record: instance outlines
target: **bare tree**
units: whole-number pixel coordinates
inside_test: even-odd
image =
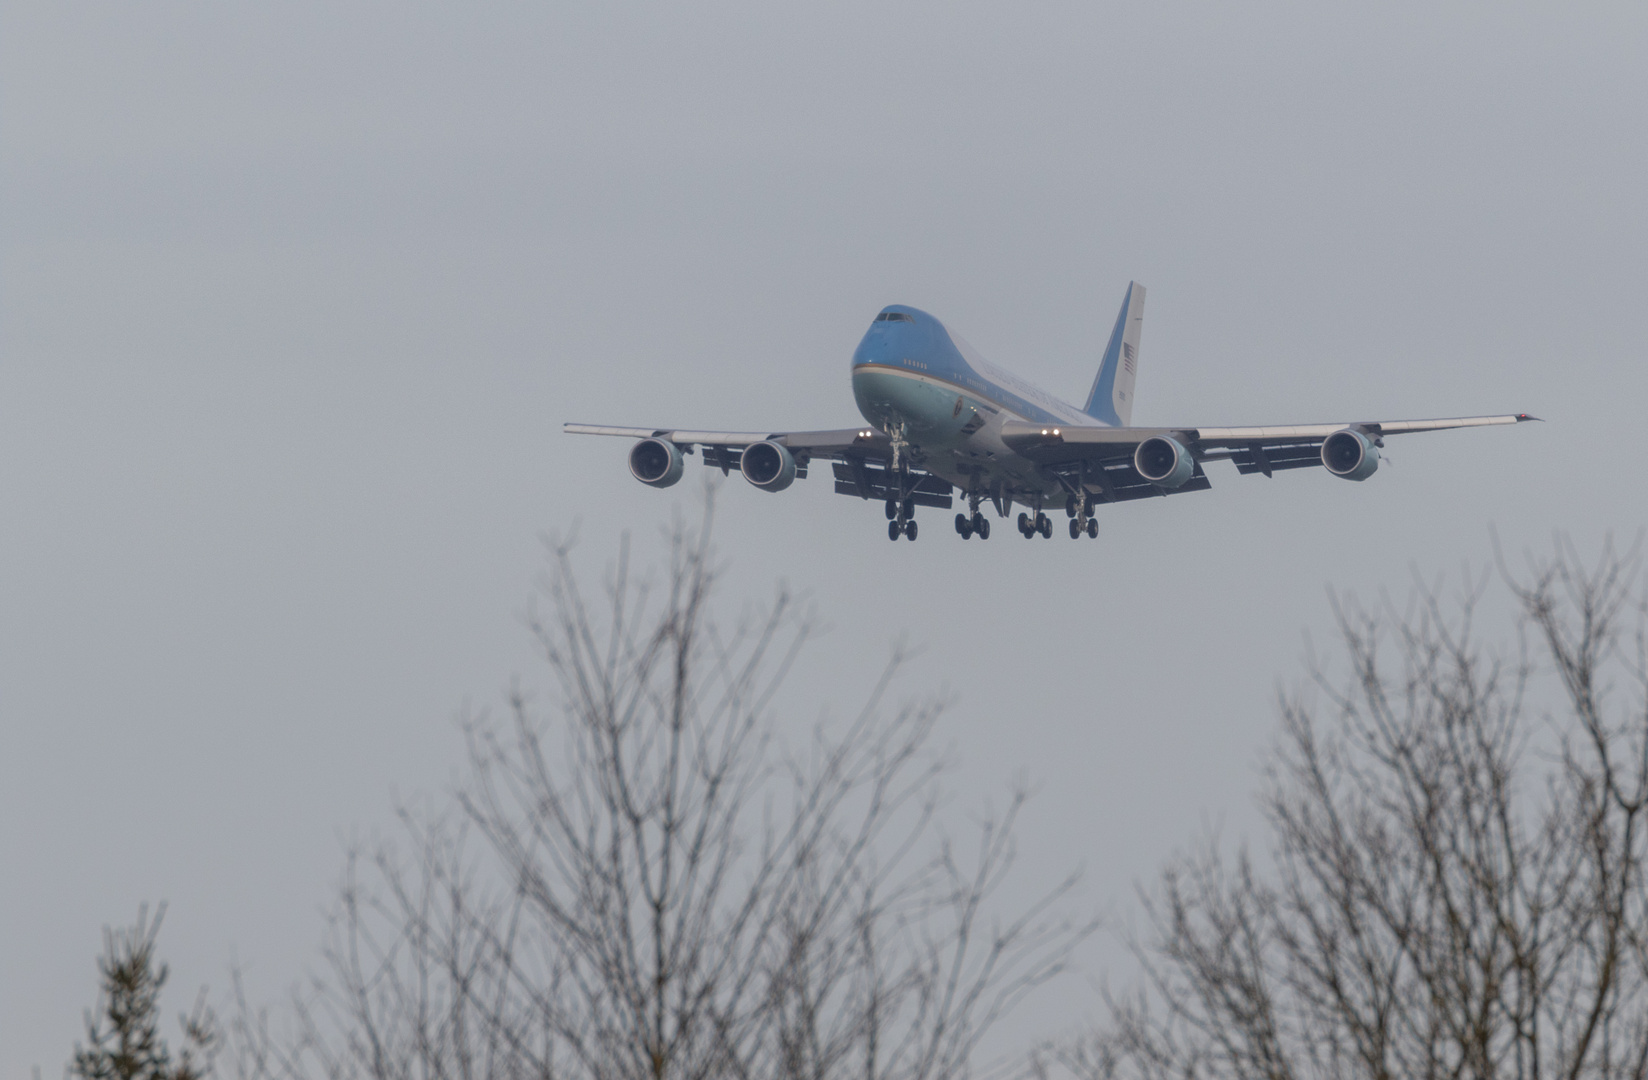
[[[1134,946],[1147,976],[1142,990],[1110,1002],[1110,1023],[1047,1059],[1088,1077],[1394,1077],[1641,1078],[1648,1072],[1648,669],[1642,603],[1633,598],[1639,558],[1607,550],[1591,569],[1560,541],[1554,558],[1503,578],[1521,611],[1521,650],[1497,656],[1477,644],[1473,623],[1481,588],[1453,611],[1430,588],[1407,615],[1376,618],[1350,605],[1334,605],[1354,678],[1344,692],[1317,675],[1336,716],[1323,725],[1300,695],[1282,702],[1283,733],[1260,800],[1272,834],[1267,867],[1244,850],[1227,860],[1214,840],[1169,866],[1145,901],[1150,932]],[[1544,713],[1529,702],[1552,684],[1557,707]]]
[[[503,723],[482,716],[465,723],[470,768],[451,814],[403,813],[412,858],[385,851],[351,860],[327,956],[329,975],[299,999],[296,1027],[280,1037],[244,1006],[237,1027],[238,1062],[244,1076],[682,1078],[942,1078],[972,1075],[981,1037],[1032,989],[1066,968],[1072,945],[1093,928],[1055,912],[1075,882],[1066,878],[1026,911],[1002,920],[989,904],[1014,862],[1013,827],[1023,793],[961,844],[942,830],[935,783],[942,767],[929,748],[940,705],[883,706],[899,657],[879,675],[862,710],[838,729],[819,724],[802,750],[785,752],[774,722],[776,696],[809,634],[789,597],[722,633],[709,608],[716,580],[707,520],[697,533],[677,525],[663,582],[651,589],[630,573],[626,545],[600,604],[586,599],[564,544],[553,546],[545,614],[532,625],[560,690],[548,718],[518,691]]]

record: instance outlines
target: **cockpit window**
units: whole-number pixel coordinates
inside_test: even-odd
[[[893,312],[883,312],[876,317],[875,321],[879,322],[886,321],[893,321],[914,322],[913,317],[907,313]]]

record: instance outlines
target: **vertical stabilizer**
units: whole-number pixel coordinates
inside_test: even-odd
[[[1083,412],[1103,423],[1123,427],[1130,425],[1146,288],[1135,282],[1131,282]]]

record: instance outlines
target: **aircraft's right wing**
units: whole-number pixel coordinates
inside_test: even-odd
[[[1209,487],[1200,465],[1209,460],[1230,459],[1240,474],[1261,473],[1269,477],[1276,471],[1321,465],[1334,458],[1330,471],[1347,479],[1363,479],[1374,471],[1384,436],[1438,430],[1514,424],[1538,419],[1525,413],[1485,416],[1395,421],[1374,421],[1284,426],[1159,428],[1046,425],[1011,420],[1002,426],[1002,439],[1007,446],[1056,475],[1068,470],[1095,494],[1113,499],[1148,492],[1163,494],[1178,490],[1199,490]]]
[[[616,436],[672,444],[676,456],[698,452],[707,466],[718,467],[726,474],[741,468],[744,451],[755,444],[769,442],[783,446],[795,458],[795,476],[803,479],[813,458],[832,461],[835,492],[880,501],[901,497],[917,504],[948,509],[952,504],[952,485],[938,477],[913,469],[904,476],[903,486],[890,468],[893,444],[883,432],[868,428],[791,432],[740,432],[610,426],[565,423],[565,433]],[[630,461],[632,470],[643,482],[661,485],[674,483],[680,474],[678,463],[673,469],[660,448],[656,463]]]
[[[668,441],[689,454],[694,447],[704,447],[706,463],[721,464],[726,470],[737,466],[741,450],[758,442],[772,442],[785,446],[803,466],[813,457],[842,461],[850,457],[875,460],[891,457],[891,442],[882,432],[866,428],[795,432],[741,432],[629,427],[566,423],[564,433],[602,435]]]

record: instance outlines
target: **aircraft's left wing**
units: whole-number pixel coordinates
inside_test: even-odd
[[[1200,465],[1209,460],[1232,460],[1239,473],[1272,475],[1275,471],[1321,465],[1342,478],[1361,480],[1374,471],[1385,436],[1426,431],[1513,424],[1538,419],[1525,413],[1485,416],[1395,421],[1373,421],[1287,426],[1157,428],[1047,425],[1016,421],[1004,423],[1001,435],[1008,447],[1052,472],[1074,468],[1096,496],[1148,486],[1163,492],[1206,488]]]

